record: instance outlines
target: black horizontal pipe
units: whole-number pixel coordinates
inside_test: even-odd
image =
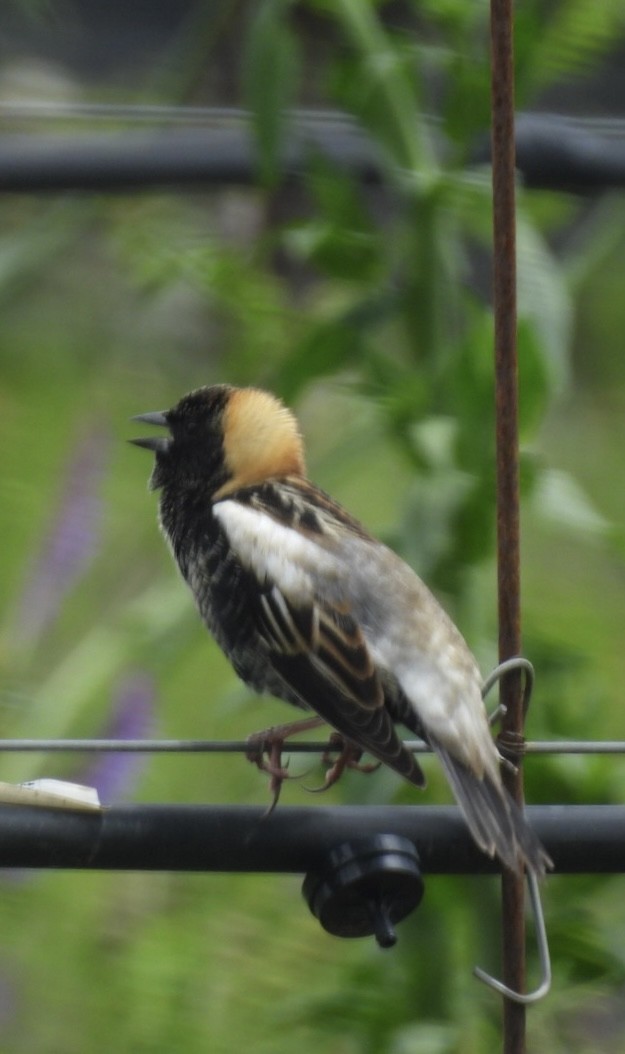
[[[456,807],[279,807],[269,816],[257,807],[186,805],[125,805],[91,812],[18,805],[1,805],[0,810],[0,867],[110,870],[256,872],[305,873],[318,867],[329,851],[344,842],[377,834],[395,834],[410,839],[417,848],[424,873],[489,873],[499,869],[474,844]],[[549,805],[529,807],[526,815],[554,861],[556,873],[625,873],[625,806],[575,806]]]
[[[64,135],[19,134],[0,137],[0,192],[25,193],[71,190],[88,191],[128,191],[164,187],[200,187],[231,184],[257,184],[259,176],[257,153],[252,135],[246,127],[233,128],[193,129]],[[292,134],[282,153],[281,163],[284,176],[298,176],[310,167],[311,158],[321,154],[334,165],[350,170],[363,182],[379,181],[381,168],[378,152],[365,135],[349,126]]]
[[[34,193],[68,191],[105,192],[138,191],[161,187],[192,188],[231,184],[255,184],[258,180],[258,157],[254,137],[247,123],[236,120],[231,126],[171,128],[110,133],[4,134],[0,139],[0,193]],[[601,128],[553,114],[520,114],[516,125],[516,164],[527,186],[591,193],[612,187],[625,187],[625,145],[621,138],[601,134]],[[350,172],[363,183],[379,183],[383,178],[384,164],[374,142],[349,120],[330,119],[292,125],[285,137],[280,164],[284,177],[300,177],[310,166],[311,160],[322,155],[332,164]],[[490,162],[490,140],[486,137],[476,143],[470,161],[477,163]]]

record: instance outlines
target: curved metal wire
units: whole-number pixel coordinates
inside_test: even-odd
[[[518,1004],[529,1005],[542,999],[549,991],[551,984],[551,968],[550,955],[543,910],[537,878],[533,873],[527,872],[527,880],[536,932],[541,969],[541,980],[537,988],[528,994],[516,991],[478,967],[474,967],[474,976],[503,996]],[[515,656],[499,664],[485,681],[482,690],[483,699],[501,677],[513,670],[522,669],[525,675],[524,680],[522,703],[524,718],[527,713],[534,683],[534,668],[528,660],[520,656]],[[491,725],[501,713],[502,709],[499,705],[490,718]],[[525,744],[522,744],[522,751],[525,752]]]
[[[525,673],[522,704],[524,717],[527,713],[534,685],[535,677],[534,667],[529,660],[521,656],[516,656],[508,659],[496,666],[486,679],[482,687],[482,696],[484,700],[493,687],[505,674],[514,670],[521,669]],[[505,709],[499,704],[490,716],[488,721],[492,726],[502,714]]]
[[[537,944],[541,970],[541,980],[537,987],[529,993],[521,993],[512,989],[477,966],[473,970],[474,975],[481,981],[505,997],[519,1004],[528,1005],[537,1002],[546,996],[550,989],[552,977],[550,955],[543,910],[537,877],[533,874],[528,872],[527,880],[536,932]]]

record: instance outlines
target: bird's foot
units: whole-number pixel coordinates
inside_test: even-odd
[[[319,793],[325,791],[338,782],[343,773],[347,769],[358,771],[362,773],[369,774],[377,770],[380,766],[381,762],[360,763],[363,751],[359,747],[347,740],[337,733],[333,733],[330,737],[330,741],[340,753],[338,757],[333,761],[331,755],[333,753],[332,749],[325,752],[322,758],[323,763],[330,766],[327,770],[323,784],[315,788],[305,788],[312,793]]]
[[[246,758],[257,766],[259,770],[270,775],[269,787],[272,798],[266,815],[271,814],[279,799],[283,782],[288,779],[301,778],[288,773],[288,762],[282,763],[282,753],[285,741],[296,734],[316,728],[324,723],[320,717],[312,717],[300,721],[274,726],[266,730],[250,735],[247,740]]]

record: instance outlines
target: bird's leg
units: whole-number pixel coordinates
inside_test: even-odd
[[[345,739],[338,733],[332,733],[330,740],[340,752],[338,758],[332,762],[329,749],[323,756],[322,761],[330,766],[327,771],[323,784],[318,788],[305,788],[314,793],[319,793],[328,789],[338,781],[346,769],[355,770],[367,774],[374,772],[380,767],[381,762],[375,762],[360,764],[360,759],[363,752],[357,745]]]
[[[299,733],[317,728],[325,723],[320,717],[316,716],[305,719],[275,726],[260,732],[254,733],[248,737],[246,755],[247,759],[257,765],[260,771],[266,772],[270,777],[270,790],[273,797],[267,814],[272,812],[278,801],[283,780],[291,778],[288,772],[288,765],[283,765],[281,758],[283,746],[286,740]]]

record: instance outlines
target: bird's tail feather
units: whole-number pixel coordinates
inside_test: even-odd
[[[503,785],[487,773],[480,779],[465,764],[452,756],[438,741],[428,737],[445,770],[456,798],[476,843],[491,857],[497,855],[505,866],[512,870],[519,872],[525,867],[539,878],[553,865],[550,858],[526,820],[522,811]]]

